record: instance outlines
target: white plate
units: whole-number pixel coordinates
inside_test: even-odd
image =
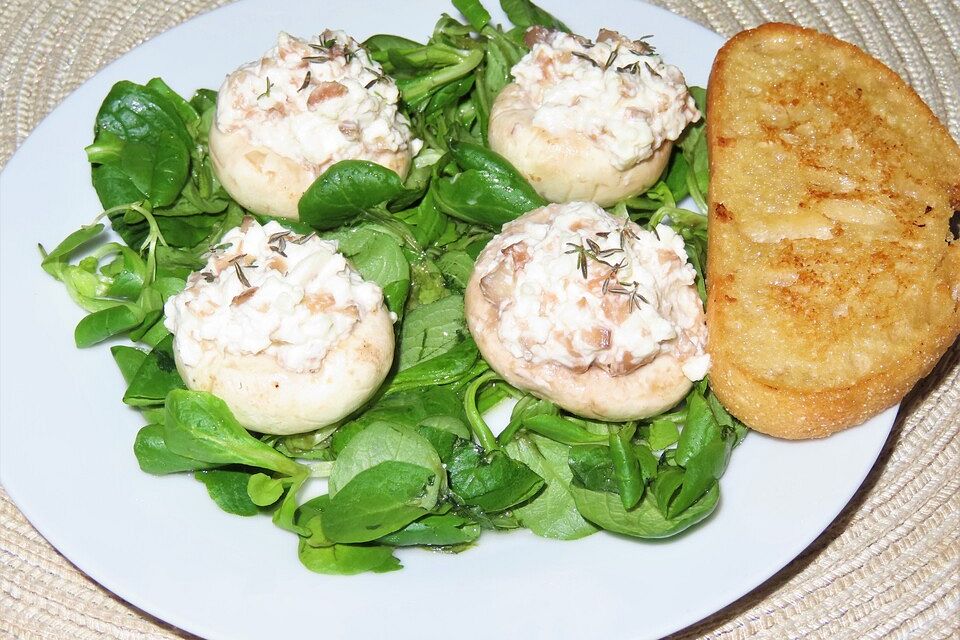
[[[81,315],[62,287],[39,269],[38,240],[50,247],[99,211],[84,153],[98,105],[114,81],[161,76],[183,94],[199,87],[217,88],[226,73],[270,47],[280,29],[306,35],[328,26],[342,27],[359,37],[386,31],[423,39],[449,4],[441,0],[384,4],[373,0],[303,3],[292,0],[245,1],[191,20],[122,57],[69,96],[34,132],[0,175],[2,318],[0,329],[0,471],[3,485],[37,529],[82,570],[126,600],[168,622],[205,637],[233,640],[303,636],[409,638],[454,633],[457,637],[654,638],[687,626],[752,590],[800,553],[840,513],[873,465],[896,415],[893,408],[865,425],[821,441],[790,443],[751,434],[736,452],[722,484],[722,502],[715,516],[686,534],[665,542],[644,542],[601,534],[574,543],[538,539],[529,533],[485,534],[476,548],[455,556],[411,550],[400,553],[406,569],[386,575],[327,577],[310,573],[297,561],[295,537],[274,527],[267,517],[242,519],[217,510],[200,484],[188,476],[159,478],[140,473],[130,447],[142,419],[120,402],[123,383],[106,347],[77,351],[71,331]],[[704,84],[722,38],[690,22],[640,2],[555,0],[550,9],[576,30],[589,34],[606,25],[637,35],[655,33],[654,44],[696,84]]]

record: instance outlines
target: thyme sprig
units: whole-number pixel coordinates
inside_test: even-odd
[[[233,261],[233,265],[237,276],[242,285],[248,288],[252,286],[249,281],[245,275],[243,269],[240,265],[239,261]]]
[[[298,93],[302,91],[309,86],[311,79],[311,71],[308,69],[301,85],[298,90]]]
[[[572,55],[585,60],[593,66],[600,69],[600,65],[593,58],[586,54],[578,51],[572,51]]]
[[[330,60],[334,57],[332,49],[337,43],[336,38],[331,38],[324,40],[321,36],[317,36],[318,43],[307,43],[308,47],[315,51],[320,55],[303,56],[301,59],[309,62],[326,62]]]
[[[593,240],[587,237],[586,243],[597,259],[600,259],[612,256],[618,253],[623,253],[624,251],[623,246],[605,249],[601,249],[599,245]]]
[[[291,235],[291,231],[286,230],[271,235],[268,239],[268,247],[275,252],[284,257],[288,257],[285,251],[287,242],[287,238]]]
[[[624,295],[629,297],[629,302],[632,308],[641,309],[640,303],[651,304],[639,291],[639,282],[633,281],[628,283],[618,281],[617,286],[609,286],[606,290],[616,295]]]
[[[601,292],[605,295],[608,291],[611,283],[618,282],[617,277],[619,272],[626,264],[626,259],[622,258],[617,264],[612,266],[602,283]]]
[[[589,261],[591,260],[611,268],[615,267],[603,259],[624,251],[622,247],[602,249],[596,241],[590,238],[586,238],[580,243],[567,242],[565,246],[570,248],[563,252],[567,255],[573,254],[577,254],[577,266],[584,278],[587,279],[589,275]]]
[[[324,40],[318,35],[318,43],[308,43],[308,46],[313,49],[318,51],[325,52],[329,50],[333,46],[337,43],[335,38],[331,38]]]
[[[317,236],[315,232],[311,232],[308,234],[299,236],[295,238],[290,240],[291,243],[299,245],[302,245]]]
[[[636,61],[630,64],[615,69],[619,72],[634,75],[638,74],[642,71],[641,61]],[[658,78],[662,78],[662,76],[648,61],[643,61],[642,63],[651,75]]]
[[[345,63],[349,63],[355,56],[358,48],[363,48],[351,38],[337,49],[335,49],[340,43],[334,38],[323,40],[318,35],[319,45],[310,45],[316,50],[324,52],[329,56],[327,60],[338,57],[343,57]],[[351,44],[356,45],[356,47],[351,46]]]
[[[297,235],[288,229],[272,234],[267,239],[267,246],[275,252],[284,257],[288,257],[285,251],[288,242],[296,244],[303,244],[317,235],[313,232],[305,235]],[[244,271],[246,269],[255,269],[260,267],[253,260],[248,264],[244,264],[244,260],[250,254],[244,253],[238,253],[227,260],[226,267],[232,266],[239,280],[243,286],[250,289],[251,285]],[[225,243],[215,246],[211,246],[207,255],[227,250],[232,247],[232,243]],[[217,276],[210,271],[204,270],[198,274],[205,282],[210,283],[214,282]]]
[[[616,59],[619,53],[619,43],[613,49],[610,54],[603,66],[603,70],[609,69]]]
[[[621,228],[619,232],[619,238],[620,248],[623,249],[625,245],[627,239],[637,239],[637,235],[628,227],[628,222],[625,222]]]
[[[656,48],[651,44],[647,40],[653,37],[653,34],[649,34],[641,37],[633,42],[636,48],[635,51],[641,55],[656,55]]]
[[[590,263],[594,262],[608,269],[601,281],[601,293],[627,296],[631,309],[641,309],[641,303],[651,304],[641,292],[639,283],[635,281],[623,281],[619,279],[621,271],[627,266],[626,245],[627,240],[637,238],[636,233],[628,226],[630,222],[625,222],[617,232],[620,246],[603,249],[595,238],[585,237],[580,243],[572,242],[565,243],[564,255],[577,255],[577,267],[584,279],[588,279],[590,271]],[[613,264],[605,259],[618,254],[624,254],[617,263]],[[605,231],[594,234],[598,238],[607,239],[612,232]]]
[[[566,255],[577,253],[577,267],[581,272],[584,279],[588,279],[588,255],[592,252],[581,244],[569,242],[565,244],[571,248],[563,252]]]
[[[272,87],[273,89],[274,84],[268,76],[266,78],[266,86],[265,91],[257,96],[257,100],[264,97],[269,97]]]
[[[364,67],[364,69],[375,76],[375,78],[367,83],[364,88],[369,89],[373,87],[376,83],[387,79],[385,75],[381,73],[374,69],[368,67]]]

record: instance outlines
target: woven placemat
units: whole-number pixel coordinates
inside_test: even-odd
[[[749,595],[673,639],[701,638],[960,638],[960,346],[955,345],[933,373],[907,397],[889,441],[864,486],[837,521],[795,561]],[[80,83],[134,46],[196,14],[226,3],[222,0],[202,0],[131,2],[123,0],[5,1],[0,8],[0,164],[4,164],[34,126]],[[866,48],[909,81],[956,137],[960,139],[960,6],[953,0],[868,2],[860,0],[657,0],[662,5],[728,36],[744,28],[772,20],[798,23],[826,31]],[[191,638],[120,600],[83,575],[43,540],[0,489],[0,638]]]

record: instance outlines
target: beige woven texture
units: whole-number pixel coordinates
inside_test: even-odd
[[[960,346],[955,345],[935,371],[908,396],[887,446],[860,492],[833,525],[797,559],[757,590],[692,628],[674,636],[674,640],[698,638],[960,638]],[[11,1],[2,2],[0,18],[0,165],[4,164],[37,123],[71,91],[101,68],[139,43],[225,1],[216,0],[130,2],[122,0]],[[781,3],[762,0],[658,0],[659,4],[728,36],[765,21],[794,22],[829,32],[859,45],[884,61],[915,87],[956,138],[960,138],[960,5],[950,1],[867,2],[858,0],[787,0]],[[0,489],[0,638],[34,639],[47,638],[191,638],[129,605],[84,576],[42,539]]]

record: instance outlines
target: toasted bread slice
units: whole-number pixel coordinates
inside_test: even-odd
[[[709,196],[708,307],[709,347],[713,360],[711,383],[720,400],[750,428],[791,439],[821,437],[859,423],[899,401],[936,362],[960,333],[960,212],[960,148],[915,92],[891,70],[855,46],[811,30],[774,22],[736,35],[719,52],[711,73],[708,98],[708,136],[711,176]]]

